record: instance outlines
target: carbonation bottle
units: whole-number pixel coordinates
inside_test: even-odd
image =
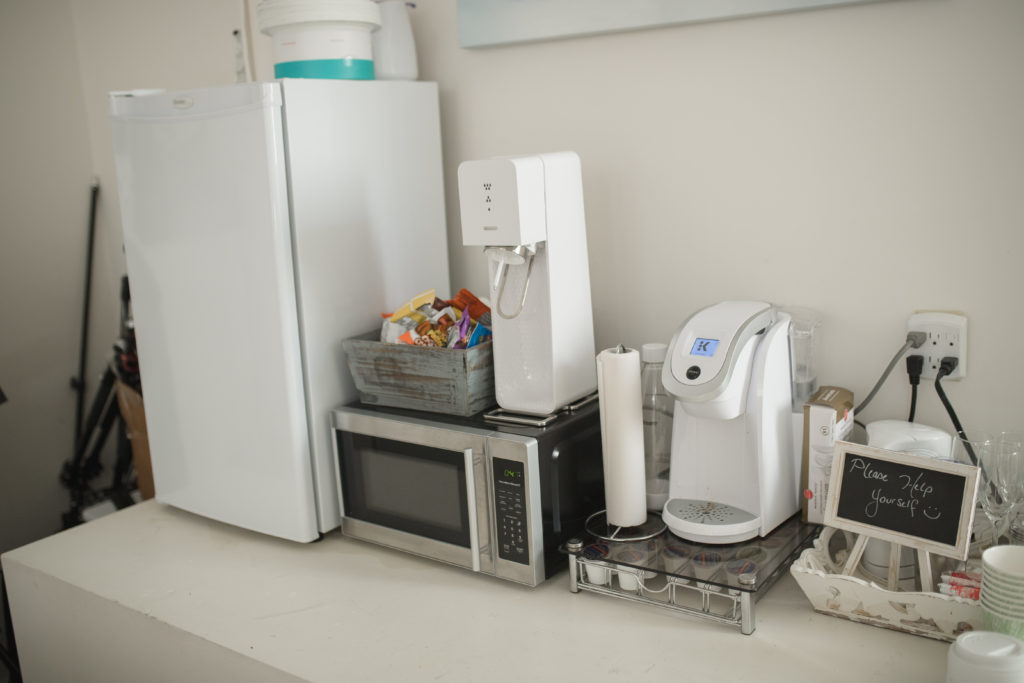
[[[649,511],[660,512],[668,498],[674,400],[666,391],[661,381],[662,369],[667,352],[667,345],[663,343],[646,343],[641,348],[641,379],[643,403],[643,424],[647,507]]]

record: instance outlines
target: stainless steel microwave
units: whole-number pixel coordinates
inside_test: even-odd
[[[558,545],[583,529],[586,516],[605,507],[599,415],[596,401],[573,414],[563,414],[546,427],[494,425],[477,416],[467,418],[355,404],[335,410],[332,417],[342,511],[342,534],[412,553],[534,587],[568,563]]]

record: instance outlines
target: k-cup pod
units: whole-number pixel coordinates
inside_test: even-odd
[[[696,579],[703,581],[712,579],[722,568],[724,557],[722,553],[714,550],[703,549],[694,553],[691,557],[690,566]],[[697,583],[701,589],[717,590],[720,588],[713,584]]]
[[[688,544],[678,539],[673,538],[667,541],[665,546],[661,554],[663,561],[665,570],[669,575],[669,580],[686,584],[687,580],[679,577],[679,575],[686,573],[686,569],[693,551],[692,547]]]
[[[731,579],[737,579],[740,575],[747,574],[752,574],[756,576],[759,570],[769,558],[768,553],[760,548],[752,547],[738,550],[730,559],[726,561],[726,571]]]
[[[609,555],[609,546],[605,543],[595,543],[585,547],[582,552],[582,556],[584,560],[584,569],[587,582],[597,585],[607,585],[610,579],[609,570],[609,565],[605,561]]]
[[[636,561],[622,559],[621,561],[645,570],[639,573],[645,578],[653,578],[657,572],[652,570],[659,556],[659,546],[657,541],[653,539],[644,540],[615,542],[613,550],[613,560],[619,560],[623,553],[628,552]]]
[[[640,580],[640,576],[649,573],[635,567],[638,565],[642,565],[645,558],[644,553],[639,550],[631,548],[624,548],[619,550],[613,555],[613,559],[617,562],[616,568],[620,587],[625,591],[634,592],[638,591]]]

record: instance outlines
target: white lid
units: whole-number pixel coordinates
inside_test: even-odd
[[[1018,671],[1024,673],[1024,642],[1005,634],[986,631],[970,631],[960,634],[951,647],[950,656],[960,658],[964,663],[982,670]]]
[[[380,7],[371,0],[262,0],[256,8],[258,23],[261,32],[268,34],[272,30],[283,26],[304,23],[329,22],[341,22],[364,23],[371,29],[379,27],[382,22]]]
[[[642,345],[641,350],[641,361],[646,363],[655,362],[664,362],[667,355],[667,344],[661,343],[647,343]]]
[[[952,435],[942,430],[922,424],[897,420],[879,420],[867,424],[866,428],[869,446],[890,450],[910,453],[924,457],[946,460],[952,459]]]

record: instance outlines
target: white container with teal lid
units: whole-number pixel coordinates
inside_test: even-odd
[[[274,78],[307,78],[373,80],[375,76],[372,49],[372,33],[381,26],[381,13],[377,4],[371,0],[262,0],[256,8],[259,30],[273,39]]]

